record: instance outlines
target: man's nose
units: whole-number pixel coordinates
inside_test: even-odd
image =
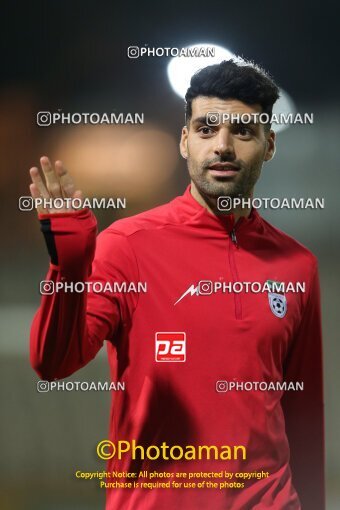
[[[223,128],[219,130],[218,135],[215,139],[215,145],[214,150],[215,154],[220,155],[218,156],[223,156],[227,155],[235,157],[234,145],[233,140],[233,136],[227,128]]]

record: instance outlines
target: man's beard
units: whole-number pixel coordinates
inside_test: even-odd
[[[210,171],[204,166],[199,171],[190,172],[190,164],[188,160],[189,172],[192,180],[201,195],[214,199],[216,199],[220,196],[227,196],[232,198],[241,197],[249,197],[259,177],[261,169],[248,169],[241,165],[238,172],[241,172],[234,177],[223,177],[217,178],[209,177],[208,172]]]

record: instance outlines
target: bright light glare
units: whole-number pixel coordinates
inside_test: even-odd
[[[186,91],[190,84],[191,77],[196,71],[209,65],[217,64],[224,60],[236,57],[230,51],[222,47],[211,44],[196,44],[189,46],[190,49],[195,47],[204,48],[215,47],[215,56],[211,57],[206,56],[196,57],[184,57],[186,56],[173,57],[168,64],[167,72],[170,83],[173,89],[180,97],[184,98]]]
[[[280,92],[280,97],[276,102],[273,107],[273,114],[279,115],[280,114],[284,114],[286,115],[290,113],[295,114],[296,112],[296,108],[293,99],[281,87]],[[276,132],[280,132],[288,128],[291,124],[276,124],[272,123],[272,129]]]
[[[172,89],[183,99],[189,86],[192,75],[200,69],[213,64],[217,64],[224,60],[234,59],[237,62],[242,63],[243,59],[225,48],[213,44],[205,43],[199,43],[189,46],[190,49],[195,47],[204,48],[215,47],[215,55],[212,57],[187,57],[183,56],[173,57],[168,64],[167,73]],[[296,110],[293,99],[282,89],[280,89],[280,97],[274,106],[273,113],[277,114],[282,113],[286,114],[290,113],[295,114]],[[278,133],[289,127],[289,124],[272,124],[272,129]]]

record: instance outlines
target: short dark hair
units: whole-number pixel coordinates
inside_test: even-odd
[[[199,96],[217,97],[221,99],[237,99],[249,105],[256,104],[260,104],[262,108],[262,112],[271,116],[274,103],[275,103],[279,96],[279,89],[269,74],[263,69],[252,62],[241,59],[230,59],[217,64],[211,65],[201,69],[192,76],[189,87],[185,96],[185,116],[187,124],[192,115],[192,100]]]

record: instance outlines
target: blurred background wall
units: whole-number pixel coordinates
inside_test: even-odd
[[[80,188],[90,197],[127,196],[127,210],[96,211],[100,230],[124,215],[131,215],[167,201],[183,191],[188,181],[185,162],[179,158],[177,146],[184,117],[183,101],[171,90],[166,73],[167,57],[128,59],[125,50],[132,45],[167,46],[178,47],[205,42],[219,45],[263,65],[294,100],[299,112],[314,112],[314,126],[293,126],[278,135],[278,147],[275,159],[264,167],[262,178],[257,188],[257,197],[325,197],[325,210],[266,210],[261,213],[265,218],[310,248],[319,258],[323,306],[328,509],[340,509],[340,459],[339,362],[340,346],[338,329],[340,268],[338,262],[340,239],[338,204],[339,176],[339,82],[337,26],[338,8],[334,2],[257,2],[245,0],[240,4],[228,0],[211,4],[198,0],[157,5],[147,1],[135,5],[112,1],[92,2],[59,0],[58,2],[8,3],[3,13],[3,54],[0,96],[0,134],[1,144],[0,203],[2,228],[0,318],[2,323],[0,350],[1,404],[0,507],[5,510],[90,510],[102,507],[104,495],[94,482],[75,481],[73,474],[76,469],[88,471],[105,469],[95,454],[95,444],[107,435],[110,396],[104,392],[71,392],[37,393],[36,388],[37,377],[29,365],[28,344],[30,323],[39,302],[38,282],[44,278],[48,263],[47,253],[34,212],[19,212],[17,197],[28,194],[28,168],[38,164],[41,154],[64,161]],[[55,111],[70,112],[144,112],[144,126],[65,126],[37,127],[36,120],[37,111]],[[70,380],[87,381],[110,380],[104,349],[91,364],[73,376]]]

